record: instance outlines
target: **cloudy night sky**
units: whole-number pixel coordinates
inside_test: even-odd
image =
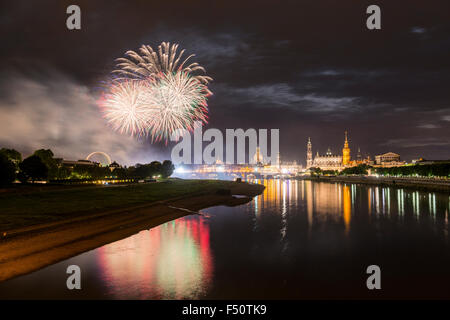
[[[205,128],[280,128],[281,160],[305,162],[307,137],[311,137],[314,152],[325,153],[329,146],[336,153],[341,153],[345,130],[348,130],[353,158],[359,146],[364,156],[394,151],[407,161],[422,156],[428,159],[450,159],[450,1],[330,1],[326,0],[264,1],[91,1],[2,1],[0,15],[1,60],[0,65],[0,147],[13,147],[26,155],[39,148],[51,148],[56,156],[78,160],[93,151],[105,151],[121,163],[129,164],[170,157],[171,145],[155,144],[116,133],[107,125],[96,105],[102,83],[114,68],[116,58],[122,57],[127,50],[138,50],[143,43],[155,48],[163,41],[176,42],[189,53],[196,53],[196,59],[213,79],[210,88],[214,95],[209,99],[210,121]],[[366,7],[374,3],[381,7],[382,29],[371,31],[366,28]],[[81,30],[71,31],[66,28],[66,7],[75,3],[81,7]]]

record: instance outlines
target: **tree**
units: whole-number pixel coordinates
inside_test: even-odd
[[[158,161],[154,161],[150,163],[150,175],[148,176],[152,177],[154,176],[161,175],[162,164]]]
[[[357,175],[367,175],[368,171],[367,170],[371,167],[365,164],[360,164],[360,165],[353,167],[346,168],[343,170],[342,170],[340,174],[343,175],[352,175],[350,174]]]
[[[40,179],[47,179],[48,175],[48,169],[40,157],[36,155],[32,155],[20,163],[19,167],[24,176],[21,175],[21,181],[30,179],[33,181]]]
[[[170,160],[164,160],[161,167],[161,176],[164,178],[166,178],[172,175],[175,169],[175,167]]]
[[[322,174],[322,170],[318,167],[312,167],[310,168],[309,168],[311,175],[318,175]]]
[[[55,176],[51,178],[58,179],[67,179],[69,178],[71,173],[69,169],[67,167],[63,166],[59,166],[57,169]]]
[[[136,164],[136,165],[133,170],[133,166],[132,168],[132,174],[136,177],[141,179],[145,179],[146,177],[150,176],[150,166],[146,164]]]
[[[49,149],[40,149],[35,151],[33,155],[34,155],[38,156],[47,167],[48,169],[48,175],[50,178],[54,178],[57,176],[58,172],[58,165],[57,161],[52,157],[54,157],[54,153]]]
[[[112,175],[118,179],[124,179],[128,178],[128,172],[126,168],[124,168],[118,167],[120,168],[116,168],[112,171]]]
[[[7,157],[9,160],[14,162],[15,161],[19,162],[23,160],[22,159],[21,153],[14,149],[11,149],[4,148],[0,149],[0,154],[1,154]]]
[[[0,153],[0,185],[6,185],[12,183],[15,179],[16,166],[15,165],[11,160],[2,153]]]

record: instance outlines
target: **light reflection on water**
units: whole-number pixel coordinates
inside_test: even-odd
[[[125,296],[136,296],[143,298],[175,299],[186,298],[193,299],[206,292],[210,283],[213,270],[213,266],[209,240],[209,227],[202,216],[196,216],[188,218],[179,219],[150,230],[141,232],[134,236],[102,247],[98,249],[97,257],[100,271],[103,275],[103,281],[108,284],[109,292],[113,297],[118,298]]]
[[[367,211],[367,215],[384,216],[394,216],[400,218],[405,217],[405,212],[415,219],[435,220],[438,211],[437,202],[437,196],[440,196],[440,210],[441,216],[438,223],[443,223],[443,232],[448,228],[448,215],[450,204],[450,196],[443,194],[407,190],[388,187],[369,186],[350,184],[319,182],[304,180],[261,180],[257,179],[250,181],[263,184],[266,188],[263,194],[255,198],[252,205],[255,211],[255,215],[259,216],[267,208],[279,207],[283,226],[282,231],[286,229],[286,213],[288,208],[295,208],[300,203],[305,203],[309,227],[315,222],[325,218],[343,222],[346,233],[350,230],[352,216],[355,210],[355,206],[358,206],[357,210]]]
[[[266,186],[265,191],[247,204],[231,208],[221,206],[204,210],[202,215],[187,216],[91,251],[25,276],[0,284],[0,297],[59,298],[169,299],[234,298],[282,298],[365,297],[368,293],[361,284],[365,281],[365,266],[379,262],[383,271],[386,297],[450,297],[447,289],[450,284],[450,253],[448,241],[448,218],[450,199],[448,194],[415,191],[386,187],[298,180],[252,180]],[[84,287],[82,292],[73,293],[65,289],[65,268],[70,264],[79,264],[84,273]],[[42,292],[42,283],[46,284],[46,292]]]

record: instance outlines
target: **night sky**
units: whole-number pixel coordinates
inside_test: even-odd
[[[175,42],[197,57],[193,60],[200,63],[214,80],[210,87],[214,95],[209,99],[210,121],[205,128],[280,128],[281,160],[305,162],[307,137],[311,137],[314,152],[325,153],[328,146],[336,153],[341,153],[345,130],[348,130],[353,158],[359,146],[362,153],[372,155],[390,151],[399,153],[404,161],[420,157],[430,159],[450,159],[450,1],[329,1],[325,0],[265,1],[110,1],[2,1],[0,15],[1,60],[0,65],[0,147],[13,147],[26,154],[43,147],[50,148],[59,156],[69,159],[83,158],[92,151],[107,151],[114,159],[126,164],[170,157],[171,145],[157,144],[120,135],[107,126],[96,105],[101,85],[113,69],[116,58],[122,57],[126,50],[137,50],[143,43],[155,47],[163,41]],[[371,31],[366,28],[366,9],[369,4],[380,5],[382,13],[382,29]],[[82,20],[81,30],[71,31],[66,28],[66,7],[71,4],[80,5]]]

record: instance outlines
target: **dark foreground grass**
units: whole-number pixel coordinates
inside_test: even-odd
[[[209,180],[192,180],[170,179],[163,182],[144,184],[132,184],[124,186],[106,186],[75,188],[39,188],[34,192],[30,192],[29,187],[22,193],[19,189],[12,193],[5,193],[0,196],[0,231],[21,227],[38,223],[50,222],[81,215],[99,212],[104,210],[120,208],[184,196],[203,194],[212,194],[222,189],[230,189],[238,183],[231,181]]]

